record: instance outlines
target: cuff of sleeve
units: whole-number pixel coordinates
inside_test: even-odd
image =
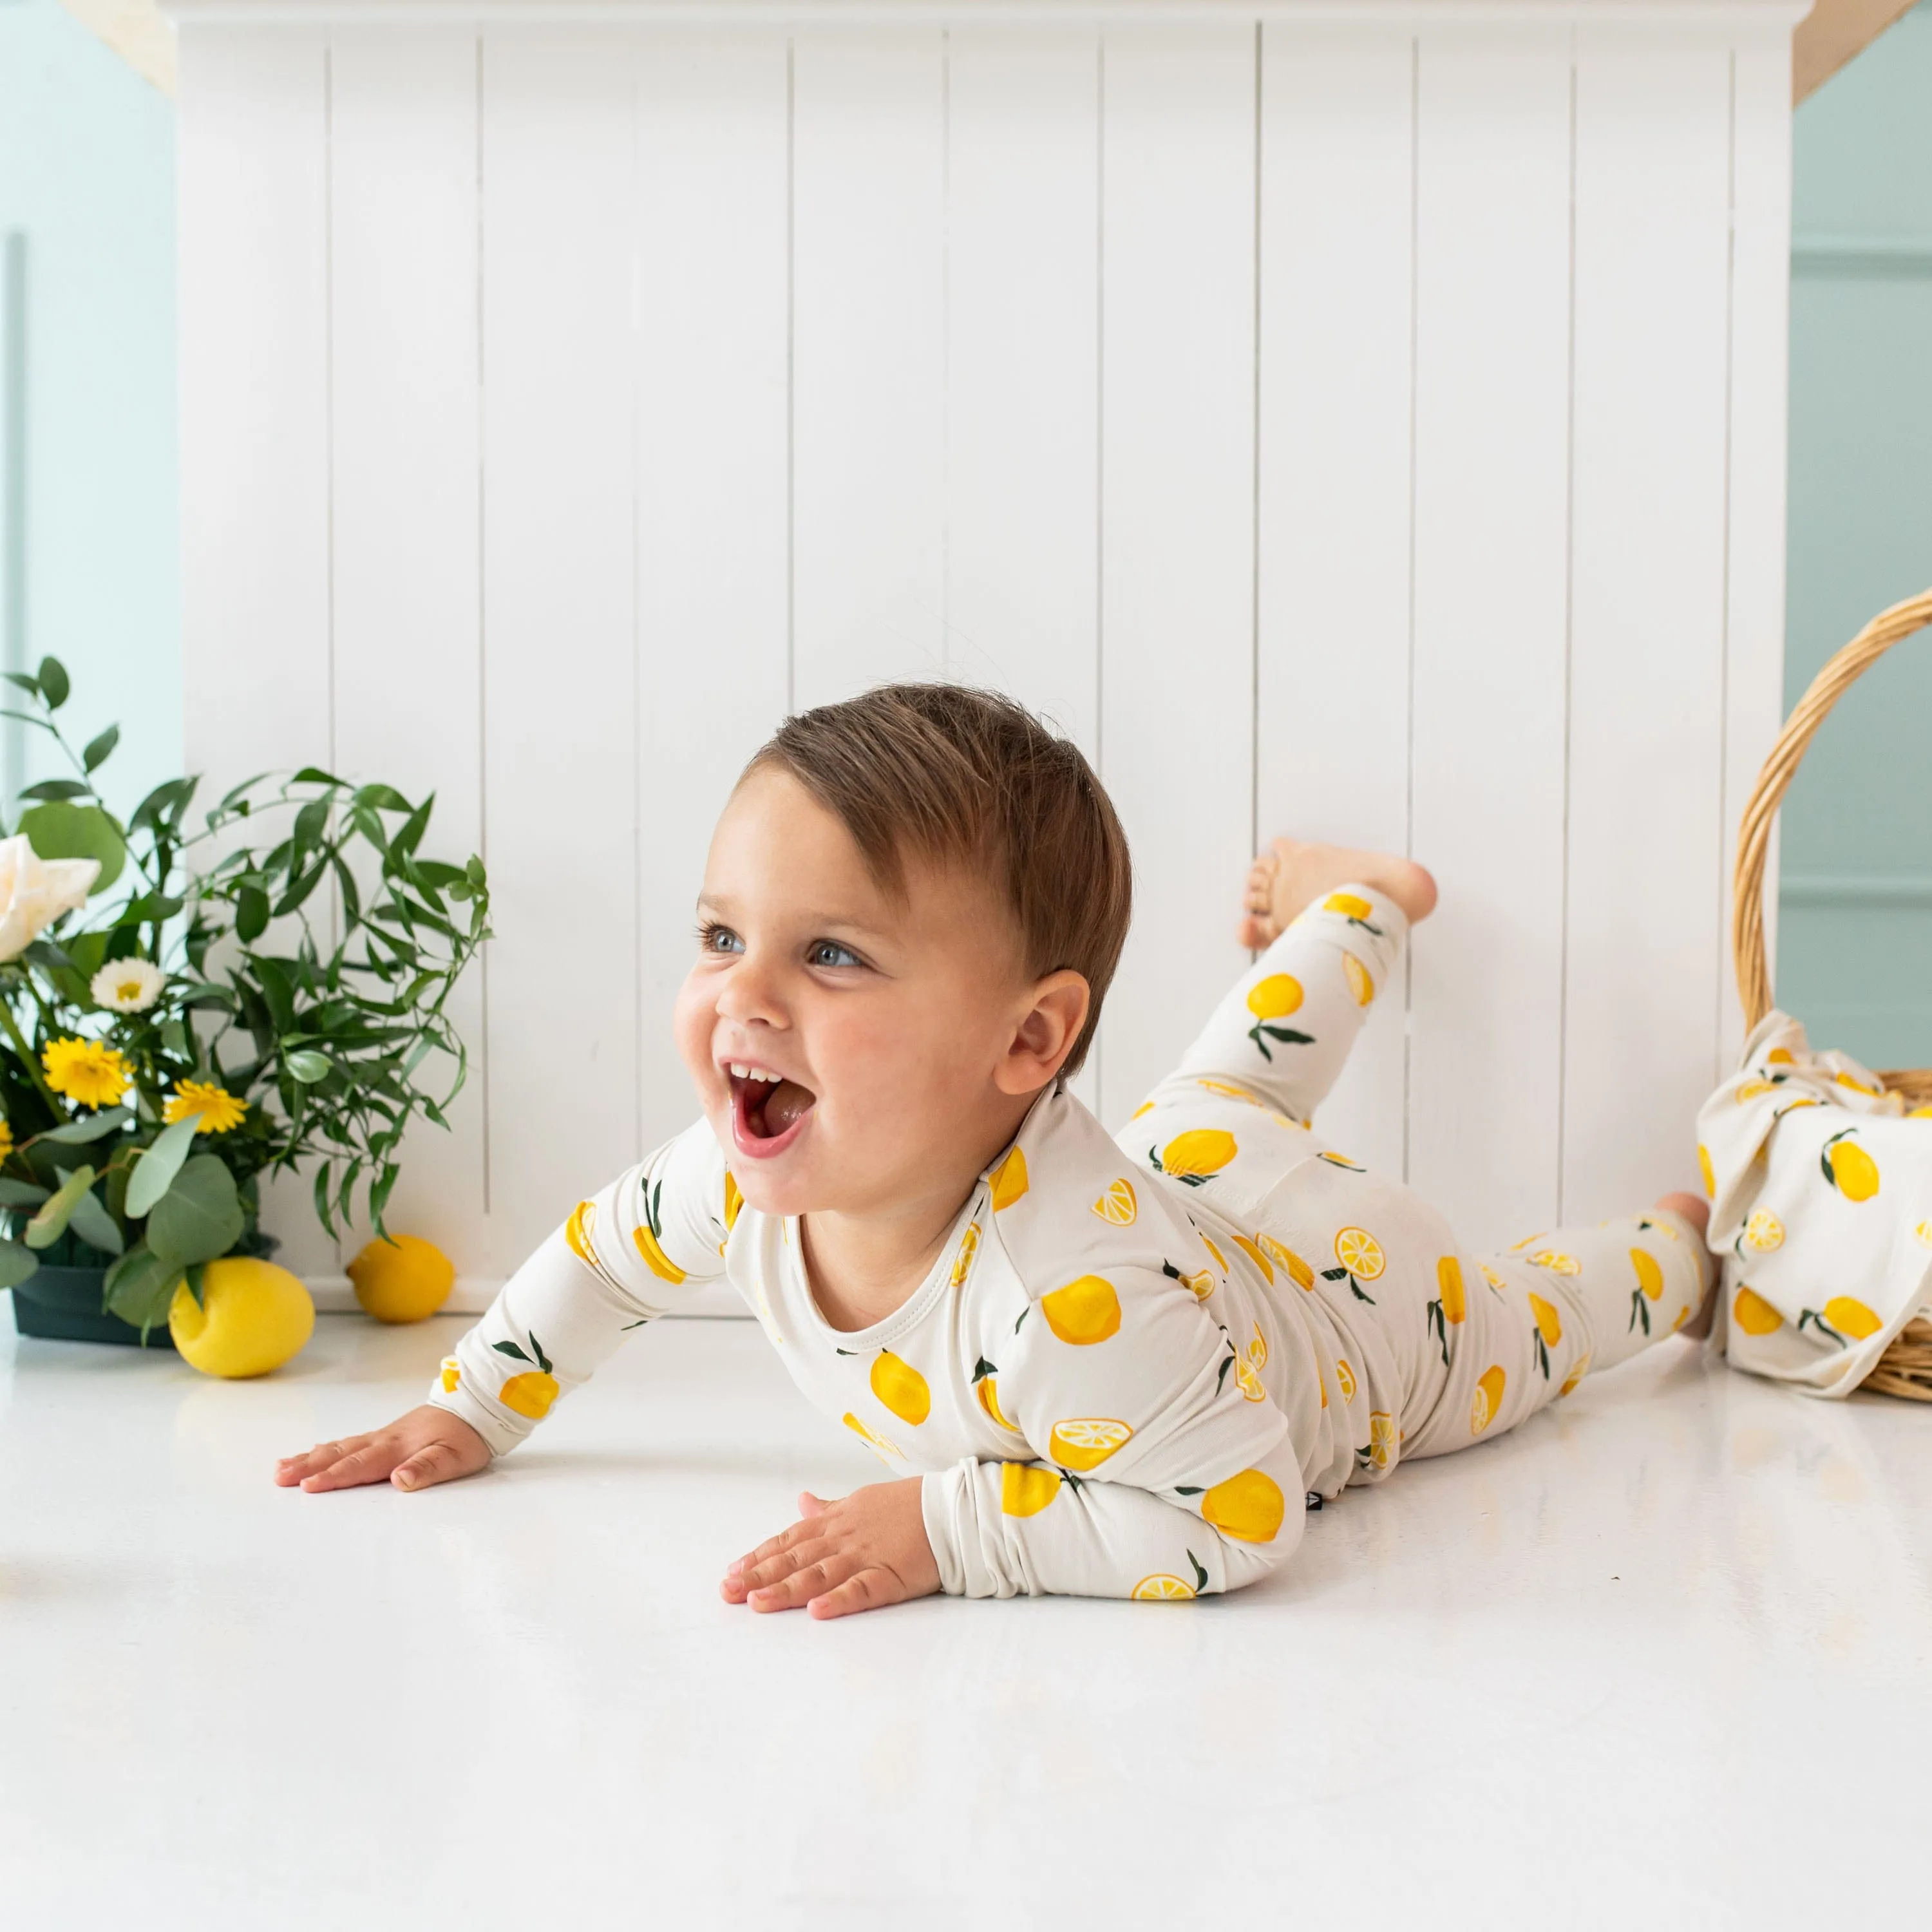
[[[500,1416],[460,1387],[454,1391],[445,1391],[439,1382],[433,1385],[428,1403],[452,1414],[476,1429],[494,1458],[508,1453],[524,1439],[529,1430],[516,1429],[506,1423]]]
[[[990,1528],[982,1522],[982,1472],[988,1466],[969,1456],[944,1471],[928,1474],[922,1480],[921,1510],[945,1593],[974,1598],[1009,1598],[1022,1594],[1039,1594],[1028,1576],[1012,1577],[1000,1562],[1004,1545],[996,1522]]]

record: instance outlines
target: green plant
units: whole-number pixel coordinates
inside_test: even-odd
[[[34,674],[7,674],[32,707],[4,712],[48,735],[75,773],[25,788],[14,834],[0,841],[0,1200],[11,1226],[0,1244],[0,1287],[25,1281],[43,1259],[107,1266],[106,1306],[144,1330],[161,1318],[183,1280],[199,1296],[202,1265],[227,1252],[267,1253],[274,1244],[258,1227],[261,1174],[307,1168],[319,1216],[331,1231],[352,1214],[358,1190],[379,1234],[406,1129],[418,1114],[440,1126],[466,1074],[466,1052],[446,1011],[452,991],[488,934],[487,876],[478,857],[459,867],[421,854],[434,800],[414,803],[385,784],[354,784],[315,767],[245,781],[190,824],[199,780],[180,777],[155,788],[123,823],[109,810],[94,782],[118,740],[112,726],[76,752],[56,721],[70,693],[67,671],[51,657]]]

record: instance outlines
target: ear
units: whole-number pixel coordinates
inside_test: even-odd
[[[1084,976],[1070,968],[1050,974],[1034,985],[1006,1054],[995,1070],[995,1084],[1001,1092],[1017,1096],[1036,1093],[1053,1079],[1078,1038],[1091,1006],[1090,991]]]

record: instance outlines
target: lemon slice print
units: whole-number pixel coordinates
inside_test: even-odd
[[[1304,1290],[1312,1291],[1315,1276],[1313,1268],[1307,1262],[1272,1235],[1260,1232],[1256,1238],[1258,1244]]]
[[[1352,954],[1343,954],[1344,971],[1350,989],[1358,1006],[1365,1008],[1373,1001],[1376,990],[1372,977],[1366,968]]]
[[[457,1358],[452,1356],[444,1358],[440,1366],[440,1387],[444,1393],[453,1392],[458,1387],[460,1379],[460,1364]]]
[[[950,1286],[956,1289],[962,1286],[969,1272],[980,1244],[981,1231],[976,1220],[969,1223],[962,1236],[959,1249],[950,1275]]]
[[[1338,1358],[1336,1365],[1337,1382],[1345,1402],[1352,1404],[1354,1398],[1358,1385],[1350,1364],[1345,1358]]]
[[[1266,1391],[1258,1376],[1248,1362],[1237,1357],[1233,1365],[1237,1384],[1243,1397],[1251,1402],[1260,1402],[1265,1399]]]
[[[1246,1350],[1249,1362],[1257,1370],[1265,1366],[1269,1359],[1269,1347],[1257,1322],[1252,1322],[1252,1336]]]
[[[1244,1088],[1228,1082],[1208,1078],[1200,1078],[1196,1083],[1202,1089],[1222,1096],[1234,1099],[1258,1108],[1264,1108],[1265,1103]]]
[[[1366,1449],[1355,1451],[1358,1464],[1384,1472],[1391,1466],[1397,1443],[1397,1435],[1392,1415],[1386,1412],[1372,1412],[1370,1417],[1370,1441]]]
[[[1274,1263],[1256,1242],[1237,1232],[1233,1238],[1237,1246],[1254,1262],[1268,1282],[1272,1284],[1275,1274]]]
[[[1228,1264],[1223,1252],[1211,1238],[1204,1232],[1200,1234],[1201,1240],[1218,1270],[1223,1274],[1227,1272]]]
[[[888,1439],[873,1431],[854,1414],[848,1412],[842,1418],[844,1425],[851,1430],[884,1460],[890,1463],[894,1459],[903,1460],[901,1450]]]
[[[596,1270],[600,1266],[591,1240],[596,1220],[595,1202],[585,1199],[579,1202],[569,1217],[566,1228],[567,1245],[579,1260]]]
[[[1568,1396],[1585,1378],[1588,1372],[1591,1358],[1589,1353],[1586,1352],[1580,1357],[1567,1376],[1558,1391],[1559,1396]]]
[[[1090,1204],[1090,1211],[1110,1226],[1124,1227],[1132,1225],[1137,1216],[1137,1199],[1130,1181],[1124,1178],[1114,1180],[1098,1198]]]
[[[1472,1400],[1471,1430],[1472,1436],[1482,1434],[1499,1414],[1507,1378],[1503,1367],[1492,1364],[1479,1378]]]
[[[1374,1306],[1375,1300],[1360,1284],[1381,1278],[1387,1265],[1383,1249],[1373,1235],[1362,1228],[1349,1225],[1338,1230],[1333,1244],[1338,1266],[1323,1270],[1323,1279],[1332,1280],[1347,1280],[1354,1298]]]
[[[1208,1588],[1208,1578],[1206,1571],[1191,1550],[1185,1552],[1196,1581],[1192,1584],[1172,1573],[1156,1573],[1139,1580],[1131,1594],[1132,1600],[1154,1601],[1191,1600]]]
[[[734,1175],[728,1168],[724,1172],[724,1221],[728,1234],[734,1228],[743,1207],[743,1197]]]
[[[1087,1418],[1063,1420],[1054,1425],[1049,1438],[1048,1452],[1052,1460],[1067,1468],[1084,1472],[1096,1467],[1130,1440],[1134,1432],[1129,1424],[1112,1418]]]

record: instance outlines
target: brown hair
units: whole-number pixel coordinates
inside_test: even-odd
[[[1081,973],[1091,991],[1090,1015],[1061,1071],[1076,1072],[1086,1054],[1130,923],[1132,874],[1126,839],[1107,794],[1080,750],[1007,697],[962,686],[935,682],[884,685],[848,701],[817,707],[787,719],[746,769],[778,767],[788,772],[847,828],[881,889],[902,897],[907,849],[934,862],[975,866],[1003,890],[1022,938],[1028,973],[1036,978],[1064,968]]]

